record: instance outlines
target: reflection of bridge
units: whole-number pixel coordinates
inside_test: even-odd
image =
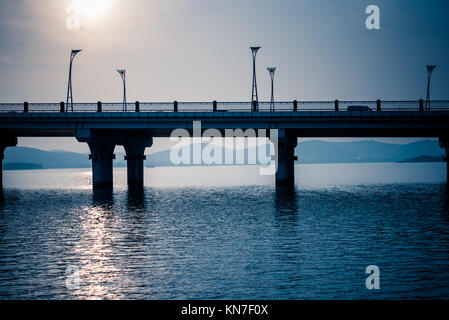
[[[197,103],[137,103],[128,104],[128,108],[131,112],[121,112],[123,104],[115,103],[74,104],[74,112],[65,112],[65,104],[0,104],[0,153],[3,157],[4,148],[17,145],[17,137],[76,137],[78,141],[88,143],[91,153],[94,187],[112,187],[113,152],[116,145],[124,145],[128,167],[128,184],[141,186],[143,182],[144,149],[152,145],[152,137],[168,137],[174,129],[180,128],[192,131],[194,121],[201,121],[202,130],[214,128],[222,132],[226,129],[278,129],[276,185],[291,184],[294,178],[294,151],[298,137],[439,137],[440,144],[449,154],[449,101],[431,101],[431,110],[424,110],[422,101],[397,101],[383,102],[379,101],[283,102],[276,102],[276,111],[269,113],[269,103],[259,102],[259,111],[253,111],[250,103],[229,102]],[[364,105],[371,108],[372,112],[345,112],[347,105]]]

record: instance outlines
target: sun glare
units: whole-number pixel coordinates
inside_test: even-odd
[[[74,4],[77,8],[79,13],[85,17],[89,19],[95,19],[106,14],[109,8],[110,4],[110,0],[76,0]]]

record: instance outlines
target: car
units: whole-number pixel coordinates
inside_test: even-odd
[[[352,112],[364,112],[368,111],[368,112],[372,111],[368,106],[358,105],[351,105],[347,107],[347,111]]]

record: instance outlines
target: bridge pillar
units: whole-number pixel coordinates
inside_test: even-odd
[[[88,143],[91,153],[90,157],[92,161],[92,172],[93,188],[113,188],[113,164],[115,144],[108,141],[100,141],[92,141]]]
[[[125,140],[128,140],[122,144],[126,152],[125,160],[127,161],[127,181],[129,187],[135,187],[139,188],[144,186],[144,161],[146,158],[144,154],[146,147],[151,147],[153,143],[153,139],[150,137],[136,136],[132,136]]]
[[[4,136],[0,137],[0,192],[2,191],[3,187],[2,167],[2,163],[4,158],[4,151],[6,147],[12,147],[17,145],[17,137],[11,136]]]
[[[294,163],[297,158],[294,154],[294,150],[297,145],[297,137],[288,135],[283,129],[279,129],[277,141],[271,137],[273,143],[277,144],[276,151],[276,175],[275,173],[276,186],[283,186],[294,185]]]
[[[114,151],[116,142],[107,135],[96,134],[88,130],[77,134],[77,140],[80,142],[87,142],[91,152],[90,158],[92,161],[92,180],[94,189],[105,189],[107,188],[112,189],[113,185],[113,159],[115,158]]]
[[[449,144],[449,137],[440,137],[439,140],[439,144],[441,148],[445,149],[445,156],[444,160],[446,161],[446,166],[447,170],[446,173],[447,179],[447,183],[449,183]]]

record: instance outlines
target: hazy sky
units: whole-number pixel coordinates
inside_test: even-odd
[[[117,68],[127,68],[128,101],[209,101],[213,100],[250,101],[251,85],[251,62],[250,45],[262,45],[257,61],[258,81],[261,100],[269,100],[269,78],[266,66],[276,66],[276,99],[281,100],[313,100],[418,99],[426,96],[426,64],[438,64],[432,79],[432,99],[447,99],[449,90],[449,0],[443,0],[276,0],[14,0],[0,0],[0,102],[59,102],[66,98],[69,53],[71,49],[85,49],[76,57],[72,82],[75,102],[121,101],[122,90]],[[54,149],[87,150],[85,145],[70,142],[66,139],[20,139],[20,144]],[[381,30],[366,30],[365,25],[365,8],[372,3],[380,7]],[[83,5],[80,29],[67,29],[67,7],[77,3]]]

